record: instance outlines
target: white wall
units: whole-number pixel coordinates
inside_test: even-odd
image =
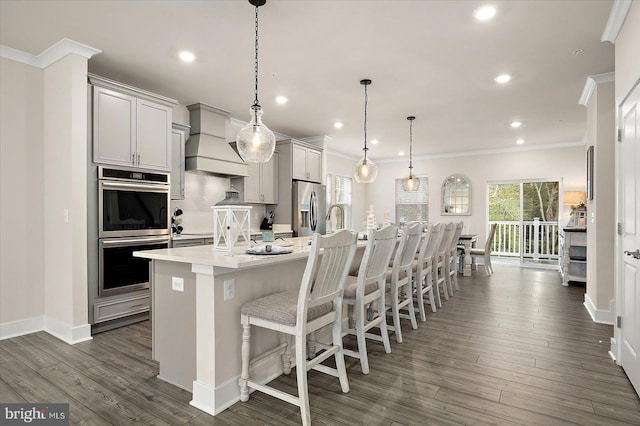
[[[43,161],[43,70],[4,58],[0,59],[0,140],[0,325],[41,317],[44,313],[44,223],[43,188],[44,184]]]
[[[584,190],[586,183],[586,158],[583,145],[565,148],[534,150],[428,159],[414,159],[413,163],[415,175],[428,175],[429,191],[429,222],[464,221],[470,232],[479,234],[480,242],[486,239],[487,215],[486,196],[487,182],[520,179],[562,179],[564,190]],[[385,163],[379,164],[379,171],[377,179],[368,189],[367,204],[374,204],[379,223],[385,210],[391,212],[392,222],[395,221],[395,195],[394,180],[405,176],[408,171],[408,159],[401,162]],[[456,173],[467,175],[472,185],[472,216],[444,216],[440,215],[441,203],[441,185],[445,178]]]
[[[618,105],[630,90],[633,84],[640,76],[640,56],[639,52],[640,48],[640,1],[634,1],[628,13],[623,26],[615,42],[615,97]]]
[[[587,294],[591,302],[598,311],[610,312],[614,294],[614,283],[612,279],[614,272],[614,247],[616,222],[615,215],[615,119],[614,82],[598,84],[587,105],[587,146],[594,146],[594,199],[587,202]]]

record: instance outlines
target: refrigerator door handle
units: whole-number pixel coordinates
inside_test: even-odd
[[[310,225],[312,232],[316,232],[317,222],[317,198],[314,190],[311,192],[310,201]]]

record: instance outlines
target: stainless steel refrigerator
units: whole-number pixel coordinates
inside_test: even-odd
[[[326,234],[326,223],[325,214],[326,206],[325,201],[326,187],[320,184],[294,180],[292,192],[292,224],[294,237],[299,237],[310,236],[314,233]]]

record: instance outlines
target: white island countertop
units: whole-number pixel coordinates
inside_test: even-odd
[[[269,244],[276,246],[290,246],[293,251],[293,253],[272,255],[261,255],[247,254],[245,249],[240,249],[229,252],[213,250],[213,245],[174,248],[138,251],[132,253],[135,257],[183,263],[206,265],[223,268],[241,269],[286,262],[308,257],[310,237],[302,237],[283,240],[279,240]]]

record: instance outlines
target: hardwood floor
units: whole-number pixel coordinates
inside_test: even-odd
[[[640,400],[622,370],[607,355],[613,327],[593,323],[582,304],[584,287],[562,287],[558,272],[496,265],[494,277],[486,277],[483,270],[475,272],[472,277],[459,277],[460,290],[435,313],[428,313],[428,320],[412,331],[408,320],[403,323],[404,344],[397,344],[392,337],[392,354],[385,354],[381,343],[369,343],[370,375],[361,375],[358,359],[346,358],[351,392],[342,395],[338,379],[313,371],[308,374],[313,425],[487,425],[640,425]],[[70,346],[43,332],[0,341],[0,402],[70,402],[71,424],[104,425],[112,424],[201,425],[296,425],[300,423],[299,408],[255,391],[247,403],[237,403],[214,418],[188,405],[190,393],[156,379],[158,364],[151,360],[151,324],[144,322],[95,335],[92,341]],[[275,387],[296,393],[295,374],[275,379]],[[346,337],[345,346],[354,346],[355,340]]]

